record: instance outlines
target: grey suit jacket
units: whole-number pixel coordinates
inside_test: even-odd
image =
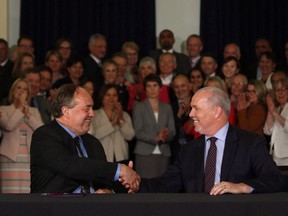
[[[154,115],[153,110],[147,98],[144,102],[137,103],[133,111],[133,120],[136,138],[137,140],[135,148],[133,153],[144,155],[148,155],[152,153],[155,147],[159,143],[154,139],[160,131],[164,128],[169,128],[169,134],[166,142],[159,144],[160,151],[163,155],[168,157],[171,156],[171,153],[169,145],[175,135],[175,127],[172,109],[170,105],[163,103],[159,101],[159,110],[158,121],[157,123]]]

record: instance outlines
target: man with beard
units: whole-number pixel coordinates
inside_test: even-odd
[[[188,75],[188,74],[190,70],[190,63],[189,58],[187,55],[180,53],[176,52],[173,48],[175,41],[174,35],[172,31],[167,29],[164,30],[160,32],[159,39],[160,49],[157,49],[150,52],[149,56],[151,56],[155,61],[157,63],[159,62],[159,58],[162,53],[171,53],[176,57],[176,61],[177,67],[173,71],[177,74],[184,74]]]
[[[265,138],[261,136],[239,129],[235,128],[228,123],[228,119],[230,112],[230,103],[227,93],[216,87],[206,87],[197,91],[192,98],[191,105],[191,111],[189,116],[193,119],[196,131],[202,134],[202,136],[183,146],[176,161],[167,171],[164,175],[158,178],[150,179],[142,179],[140,192],[178,192],[199,193],[204,192],[213,195],[229,193],[235,194],[262,193],[281,191],[284,185],[284,181],[276,165],[267,151]]]

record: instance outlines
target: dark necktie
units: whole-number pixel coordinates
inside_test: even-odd
[[[211,137],[210,139],[209,137],[210,143],[210,148],[209,148],[207,156],[205,169],[204,174],[204,192],[209,194],[214,185],[215,176],[216,166],[216,159],[217,149],[216,142],[217,138],[213,137]]]
[[[86,193],[84,194],[90,193],[90,186],[89,182],[85,181],[82,181],[81,183],[81,187],[82,193]],[[85,157],[82,150],[81,150],[79,138],[78,136],[77,136],[73,138],[75,144],[77,149],[78,149],[79,155],[81,157]]]
[[[84,155],[81,149],[80,144],[79,137],[77,136],[75,137],[74,138],[74,142],[79,153],[79,155],[80,157],[84,157]]]

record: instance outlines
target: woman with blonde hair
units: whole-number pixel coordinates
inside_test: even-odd
[[[279,169],[287,172],[288,160],[288,79],[283,79],[285,80],[280,80],[273,84],[273,90],[274,94],[273,96],[269,95],[266,98],[268,110],[267,116],[264,128],[264,133],[267,135],[271,135],[270,152]],[[274,103],[273,97],[277,100]]]
[[[33,131],[43,124],[40,114],[37,108],[33,108],[29,106],[30,102],[30,90],[28,82],[23,79],[17,79],[10,88],[9,95],[9,100],[12,105],[4,106],[0,106],[0,110],[1,116],[0,121],[0,125],[3,134],[3,138],[0,147],[0,177],[1,193],[30,193],[30,149],[31,139]]]

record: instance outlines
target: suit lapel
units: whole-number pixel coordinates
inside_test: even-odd
[[[78,155],[76,147],[74,144],[74,140],[73,139],[65,130],[65,129],[60,126],[56,121],[57,120],[53,120],[52,123],[55,127],[56,128],[57,128],[56,130],[63,139],[65,141],[63,141],[67,148],[73,153]]]
[[[238,144],[237,140],[237,136],[235,132],[235,129],[230,125],[228,130],[226,138],[224,151],[222,163],[221,172],[220,181],[227,179],[230,172],[231,167]]]
[[[148,100],[147,98],[144,102],[145,104],[145,105],[148,115],[152,122],[153,120],[154,124],[152,125],[157,125],[157,122],[155,117],[154,114],[153,110]]]
[[[205,142],[205,136],[202,136],[198,139],[200,139],[199,151],[198,154],[195,155],[196,173],[197,177],[196,178],[197,189],[201,192],[203,191],[204,166],[204,160]]]

